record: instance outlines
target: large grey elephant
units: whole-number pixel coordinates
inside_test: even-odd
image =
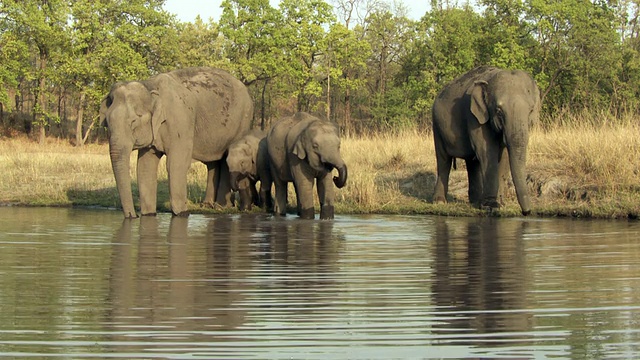
[[[267,144],[273,181],[274,181],[276,198],[274,210],[276,215],[285,215],[287,200],[287,184],[293,181],[298,201],[298,212],[301,218],[308,219],[313,219],[315,215],[313,200],[313,191],[314,181],[317,182],[317,192],[320,203],[320,219],[334,219],[334,183],[339,189],[346,185],[347,177],[347,167],[340,154],[340,138],[337,124],[316,117],[304,112],[299,112],[292,116],[281,119],[274,124],[267,136]],[[333,168],[338,170],[338,176],[331,177]]]
[[[240,210],[250,210],[253,204],[264,207],[268,211],[272,211],[273,203],[271,193],[272,182],[269,166],[269,160],[266,139],[266,133],[259,129],[253,129],[238,140],[230,145],[226,159],[230,174],[230,182],[232,190],[240,192]],[[256,189],[257,181],[260,181],[260,193]]]
[[[151,215],[156,213],[157,192],[157,167],[162,156],[166,154],[171,208],[174,215],[187,215],[187,173],[193,158],[207,165],[208,175],[204,203],[210,205],[217,204],[228,205],[230,201],[230,191],[228,169],[223,158],[230,144],[248,131],[253,113],[253,103],[246,87],[238,80],[223,70],[201,67],[181,69],[157,75],[142,81],[121,82],[114,84],[101,105],[100,116],[109,130],[109,146],[112,165],[125,217],[137,217],[133,201],[130,178],[130,152],[138,150],[137,174],[139,190],[141,215]]]
[[[460,158],[466,161],[469,185],[469,201],[478,207],[499,208],[498,192],[503,191],[509,166],[523,216],[529,214],[531,210],[530,199],[526,182],[526,159],[530,125],[538,119],[540,108],[540,94],[536,83],[528,73],[518,70],[507,70],[486,66],[482,66],[474,69],[452,81],[441,91],[435,100],[432,108],[434,140],[437,159],[437,179],[433,198],[434,202],[446,202],[450,169],[455,158]]]

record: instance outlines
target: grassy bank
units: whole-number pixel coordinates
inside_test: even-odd
[[[537,128],[531,133],[528,161],[528,181],[533,199],[533,214],[540,216],[559,216],[609,218],[637,218],[640,213],[640,130],[634,120],[610,125],[605,123]],[[435,178],[435,157],[431,135],[418,132],[407,132],[397,135],[376,135],[343,139],[343,155],[349,167],[349,179],[346,187],[337,191],[337,213],[385,213],[481,216],[486,214],[467,205],[467,180],[463,162],[458,160],[458,170],[452,172],[450,187],[451,203],[443,205],[430,204]],[[41,145],[22,138],[0,139],[0,203],[39,206],[94,206],[118,208],[119,200],[109,160],[107,145],[92,145],[76,148],[63,141],[50,139]],[[236,211],[206,209],[199,205],[204,195],[205,165],[193,162],[189,175],[189,197],[192,212]],[[169,211],[166,170],[161,163],[159,186],[159,211]],[[506,216],[520,215],[512,185],[508,191],[507,204],[497,215]],[[132,176],[135,176],[135,152],[132,156]]]

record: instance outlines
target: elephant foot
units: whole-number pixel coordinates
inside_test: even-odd
[[[334,219],[334,206],[330,205],[325,205],[321,206],[320,216],[320,220],[330,220]]]
[[[314,219],[315,217],[314,208],[310,208],[306,209],[302,209],[299,214],[300,218],[303,219]]]
[[[446,198],[443,196],[434,196],[433,203],[436,204],[443,204],[447,203]]]
[[[522,214],[523,216],[527,216],[530,215],[531,211],[532,210],[528,209],[526,210],[522,210]]]
[[[148,217],[153,217],[157,216],[157,213],[155,212],[151,212],[153,213],[147,213],[141,214],[141,216]]]
[[[501,206],[499,202],[495,199],[487,199],[483,201],[480,207],[482,209],[483,209],[487,210],[491,212],[491,211],[499,209]]]
[[[174,213],[173,212],[173,216],[178,217],[187,217],[191,214],[190,213],[189,211],[182,211],[184,212],[176,213],[178,214]]]

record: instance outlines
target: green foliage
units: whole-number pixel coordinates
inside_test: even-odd
[[[212,66],[229,70],[248,86],[255,100],[256,115],[265,125],[279,116],[297,110],[325,112],[348,131],[373,126],[379,129],[429,126],[431,104],[440,89],[449,81],[476,66],[486,64],[529,71],[542,89],[544,119],[555,119],[558,112],[606,111],[617,117],[640,112],[640,4],[637,0],[483,0],[461,4],[432,0],[431,9],[417,20],[408,19],[405,11],[389,2],[338,1],[335,9],[323,0],[281,0],[275,8],[269,0],[223,0],[220,21],[197,19],[192,23],[182,23],[162,9],[164,0],[69,0],[5,0],[0,3],[0,99],[3,111],[17,111],[43,129],[59,121],[59,128],[81,116],[77,132],[87,128],[96,117],[100,102],[113,82],[143,78],[179,67]]]
[[[179,48],[177,64],[180,67],[208,66],[231,70],[229,61],[225,58],[224,49],[224,40],[220,32],[218,24],[210,20],[207,24],[198,16],[193,23],[181,23],[177,25],[179,37]]]

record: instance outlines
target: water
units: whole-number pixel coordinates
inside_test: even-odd
[[[0,358],[251,359],[425,359],[515,359],[629,359],[640,353],[640,222],[542,219],[490,219],[417,216],[339,216],[332,222],[278,219],[263,215],[193,215],[187,219],[164,216],[124,221],[118,211],[78,209],[0,208]]]

